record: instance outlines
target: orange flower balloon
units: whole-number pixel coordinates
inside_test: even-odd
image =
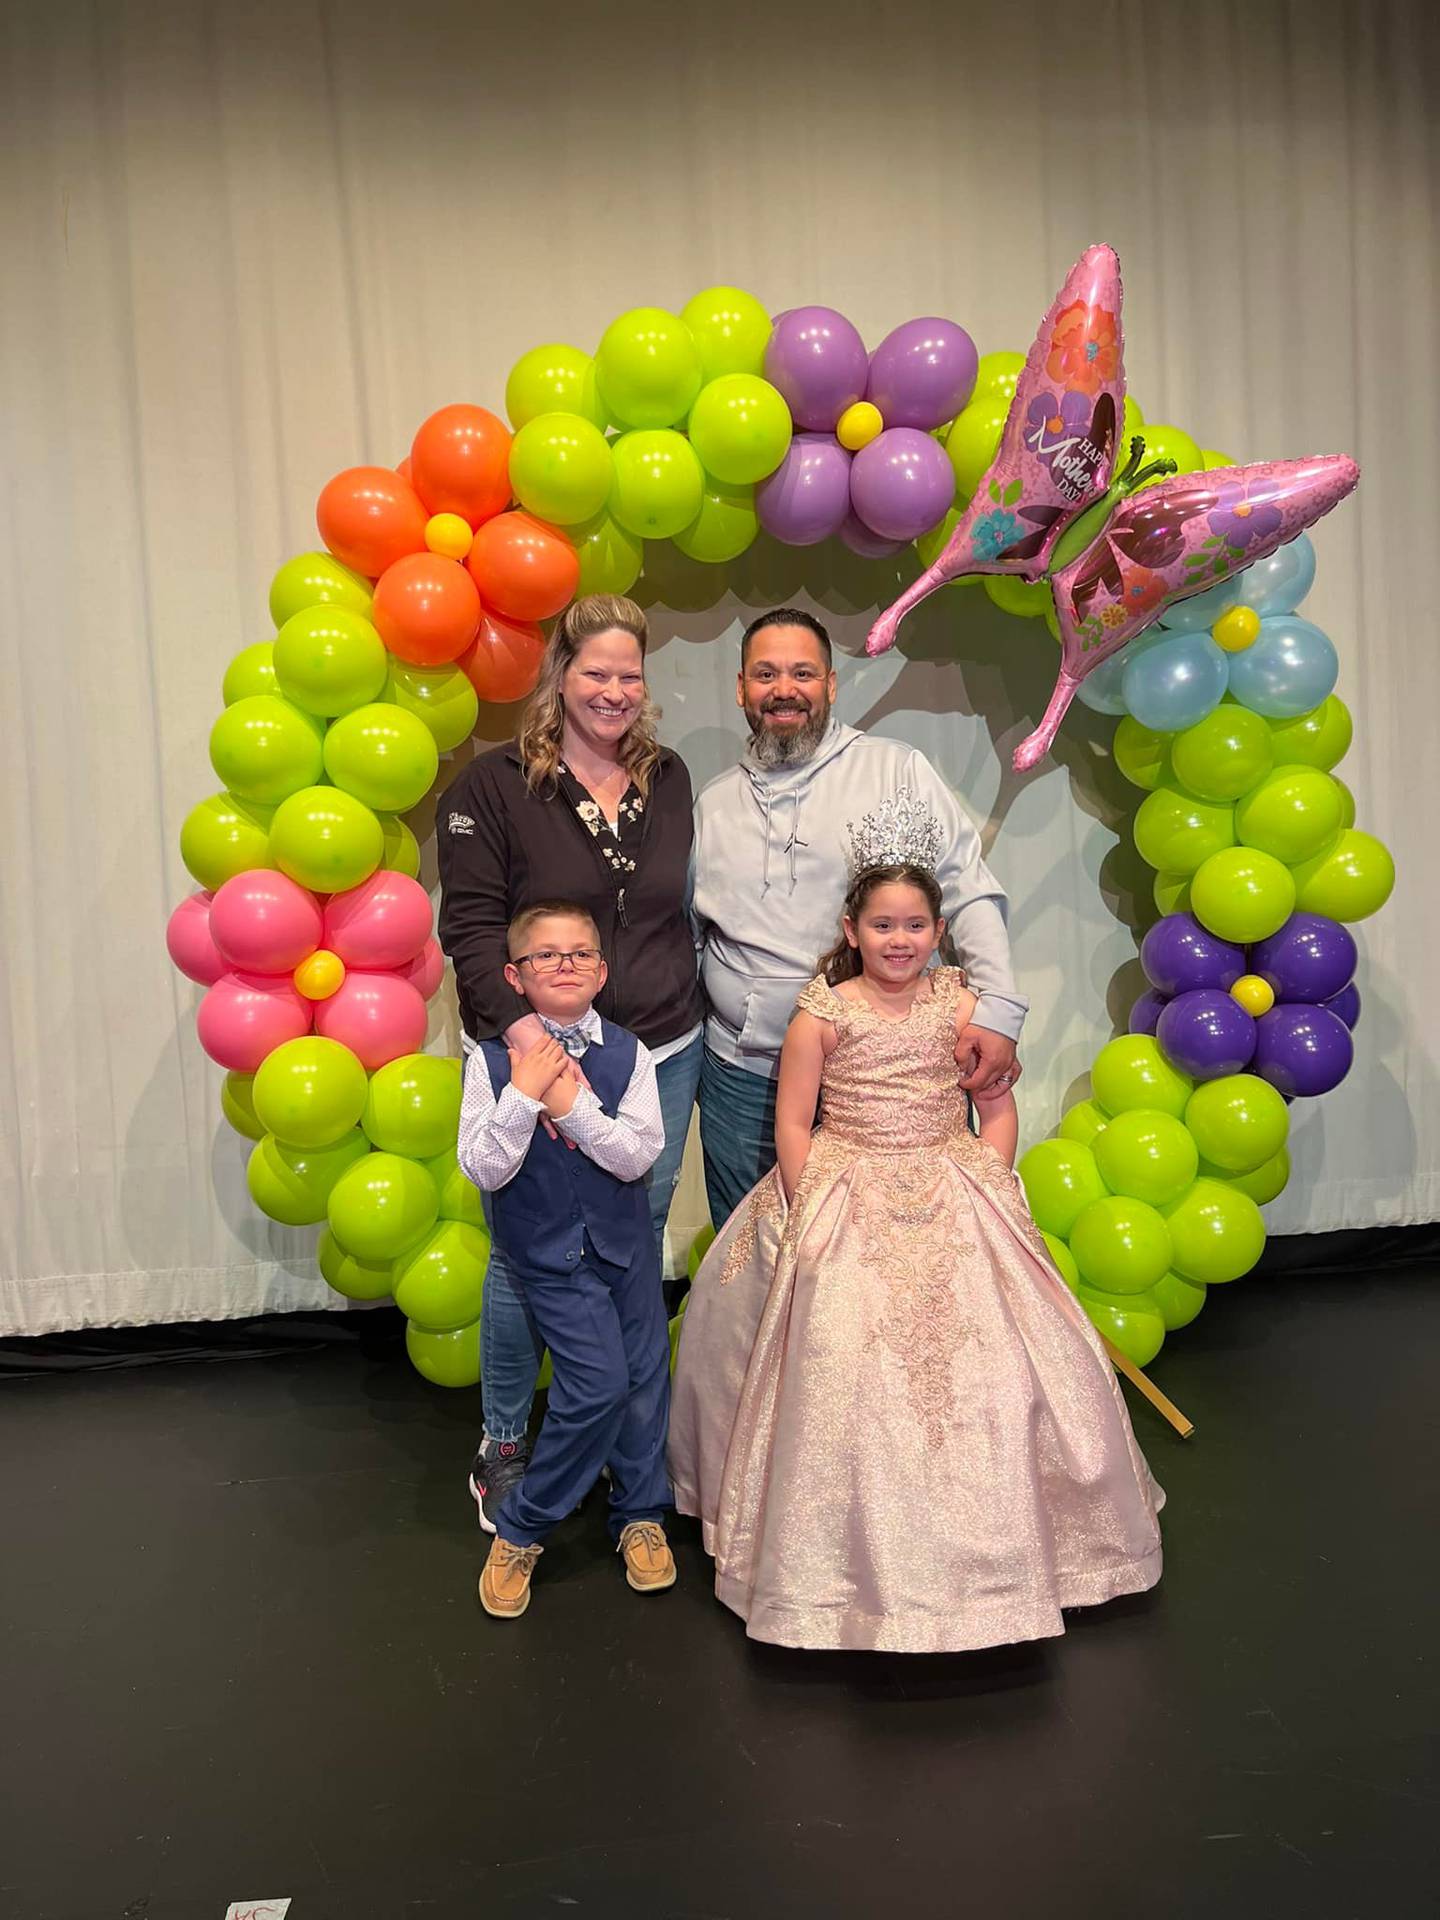
[[[527,514],[517,511],[493,518],[478,530],[466,563],[487,608],[519,621],[536,621],[559,612],[575,594],[579,578],[579,555],[563,534]]]
[[[504,510],[511,498],[508,464],[512,436],[499,417],[478,406],[455,403],[440,409],[423,422],[414,438],[410,458],[413,485],[431,514],[450,512],[459,514],[474,527]]]
[[[546,643],[544,633],[535,624],[511,621],[484,611],[481,618],[479,633],[472,648],[457,661],[482,701],[500,705],[526,697],[535,688]]]
[[[458,562],[430,551],[406,555],[387,569],[377,582],[370,616],[388,649],[403,661],[419,666],[439,666],[455,660],[474,642],[481,618],[480,596],[472,579]]]
[[[360,465],[337,474],[321,492],[315,513],[321,537],[330,552],[346,566],[373,578],[402,556],[424,550],[427,512],[412,486],[392,469]]]

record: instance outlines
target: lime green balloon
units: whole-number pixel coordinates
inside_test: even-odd
[[[452,752],[472,735],[478,719],[479,701],[473,685],[461,669],[452,665],[433,667],[415,666],[392,657],[384,693],[385,700],[414,715],[428,728],[439,754]]]
[[[322,605],[303,609],[292,616],[280,630],[273,645],[275,670],[281,691],[298,706],[315,715],[332,719],[378,698],[385,685],[389,656],[379,633],[369,619],[349,608]]]
[[[1114,471],[1122,470],[1129,458],[1131,442],[1136,435],[1145,433],[1145,422],[1143,410],[1133,396],[1127,393],[1124,398],[1121,428],[1114,464]]]
[[[378,865],[414,878],[419,878],[421,864],[419,843],[414,833],[404,821],[394,814],[379,811],[375,815],[382,832],[382,851]]]
[[[1047,581],[1030,583],[1009,575],[982,575],[985,591],[994,604],[1003,611],[1019,617],[1040,618],[1053,609],[1054,604],[1052,592]]]
[[[1025,356],[1018,352],[996,350],[980,356],[975,385],[970,397],[971,403],[985,396],[1003,400],[1008,407],[1025,365]]]
[[[1090,1074],[1094,1100],[1111,1116],[1143,1108],[1180,1119],[1195,1086],[1192,1080],[1169,1063],[1153,1036],[1126,1034],[1109,1041],[1098,1053]]]
[[[1337,765],[1348,750],[1353,737],[1353,722],[1348,707],[1332,693],[1319,709],[1292,719],[1267,721],[1274,743],[1274,756],[1277,764],[1303,763],[1327,771]]]
[[[273,661],[274,642],[266,640],[249,645],[234,656],[227,667],[222,681],[222,697],[227,706],[249,697],[280,692]]]
[[[285,1146],[300,1149],[319,1149],[343,1138],[359,1124],[367,1101],[367,1071],[347,1045],[316,1035],[306,1035],[275,1047],[266,1057],[254,1077],[253,1106],[263,1126]]]
[[[1201,1176],[1225,1180],[1262,1206],[1276,1199],[1288,1182],[1290,1171],[1289,1147],[1282,1146],[1279,1151],[1259,1167],[1249,1172],[1236,1174],[1214,1165],[1202,1158],[1199,1169]]]
[[[956,417],[944,444],[955,472],[958,492],[967,500],[971,497],[998,450],[1010,404],[1008,399],[993,391],[975,397]]]
[[[1066,1111],[1059,1124],[1060,1137],[1090,1146],[1101,1131],[1109,1124],[1110,1116],[1091,1098],[1080,1101]]]
[[[729,375],[759,375],[763,369],[765,352],[772,328],[771,318],[756,297],[738,287],[720,285],[697,292],[682,310],[681,317],[689,329],[700,358],[703,381],[707,383]]]
[[[1192,437],[1179,428],[1164,423],[1146,422],[1140,430],[1145,442],[1145,463],[1165,459],[1175,461],[1177,475],[1201,471],[1204,463],[1200,448]],[[1146,487],[1156,484],[1160,476],[1155,480],[1145,482]]]
[[[1205,1305],[1207,1294],[1205,1286],[1191,1281],[1173,1272],[1168,1272],[1148,1291],[1147,1300],[1153,1301],[1160,1311],[1167,1332],[1178,1330],[1190,1324],[1199,1314]]]
[[[672,538],[678,550],[693,560],[710,563],[722,563],[735,559],[752,544],[760,530],[752,486],[729,486],[707,478],[703,501],[697,517]]]
[[[359,799],[335,786],[314,786],[292,796],[276,809],[270,831],[271,863],[302,885],[321,893],[342,892],[357,885],[377,869],[385,845],[377,815]]]
[[[1128,1196],[1107,1195],[1082,1208],[1067,1239],[1084,1284],[1108,1292],[1131,1294],[1145,1291],[1169,1268],[1171,1257],[1170,1237],[1163,1217],[1153,1206]]]
[[[1209,1285],[1229,1282],[1248,1272],[1259,1258],[1266,1238],[1263,1218],[1256,1203],[1231,1183],[1199,1177],[1186,1194],[1167,1211],[1166,1220],[1172,1244],[1174,1272],[1195,1283]]]
[[[311,715],[278,694],[247,696],[224,709],[212,728],[209,746],[212,765],[227,789],[243,798],[272,807],[299,790],[315,783],[322,771],[324,730]]]
[[[1112,750],[1117,767],[1131,784],[1152,792],[1170,779],[1172,742],[1179,736],[1154,730],[1143,725],[1128,713],[1120,718],[1115,731]]]
[[[413,1323],[429,1331],[449,1332],[473,1322],[480,1314],[491,1239],[487,1231],[462,1222],[444,1221],[415,1249],[406,1252],[395,1263],[394,1301]]]
[[[1243,1174],[1260,1168],[1284,1147],[1288,1133],[1288,1113],[1282,1094],[1255,1074],[1240,1073],[1220,1077],[1198,1086],[1187,1104],[1184,1121],[1203,1159],[1230,1174]]]
[[[419,803],[435,780],[439,757],[435,739],[427,725],[414,713],[389,703],[380,702],[360,707],[334,721],[324,739],[324,768],[335,785],[370,808],[402,813]]]
[[[1235,831],[1240,843],[1268,853],[1288,864],[1304,861],[1331,847],[1340,830],[1344,808],[1340,788],[1327,772],[1301,764],[1278,767],[1254,787],[1235,805]]]
[[[439,1219],[454,1220],[475,1226],[486,1226],[481,1193],[459,1166],[453,1144],[448,1150],[426,1160],[425,1164],[439,1191]]]
[[[480,1376],[480,1324],[478,1317],[473,1323],[452,1332],[436,1333],[407,1322],[406,1335],[406,1354],[417,1371],[432,1384],[448,1388],[470,1388],[478,1384]]]
[[[1135,846],[1147,863],[1161,871],[1193,875],[1209,857],[1235,843],[1234,813],[1232,807],[1201,800],[1170,785],[1160,785],[1143,800],[1132,823]]]
[[[622,314],[606,329],[595,357],[599,397],[611,417],[624,428],[661,430],[684,418],[694,402],[702,384],[702,362],[692,334],[680,316],[658,307],[641,307]]]
[[[594,423],[577,413],[553,412],[536,416],[517,431],[509,452],[509,476],[516,498],[525,509],[550,524],[567,527],[589,520],[604,509],[614,480],[611,453],[603,433]]]
[[[1069,1138],[1037,1142],[1021,1159],[1018,1170],[1033,1218],[1041,1229],[1066,1240],[1077,1217],[1089,1205],[1107,1194],[1091,1148]]]
[[[416,1161],[390,1153],[375,1152],[343,1174],[329,1196],[328,1223],[342,1246],[363,1260],[374,1262],[398,1256],[428,1232],[438,1216],[439,1195],[428,1170]]]
[[[578,415],[603,431],[609,420],[597,392],[594,360],[578,348],[553,342],[529,350],[515,364],[506,380],[505,405],[511,424],[517,431],[542,414],[560,412]]]
[[[320,1273],[334,1290],[351,1299],[362,1300],[384,1299],[392,1293],[394,1262],[388,1260],[377,1263],[361,1261],[344,1249],[328,1227],[320,1234],[317,1250]]]
[[[622,527],[607,510],[580,526],[569,529],[568,536],[574,543],[579,561],[577,597],[600,593],[626,595],[640,575],[644,559],[643,540]]]
[[[1095,1140],[1093,1149],[1101,1177],[1112,1193],[1145,1201],[1159,1208],[1179,1198],[1196,1176],[1199,1161],[1196,1144],[1186,1125],[1169,1113],[1152,1109],[1131,1109],[1117,1114]]]
[[[1345,922],[1352,922],[1368,917],[1384,905],[1393,890],[1395,879],[1394,860],[1385,844],[1373,836],[1351,827],[1342,831],[1334,845],[1294,868],[1297,908]]]
[[[775,472],[782,462],[792,439],[793,426],[789,408],[779,391],[768,382],[752,374],[732,373],[709,381],[701,390],[690,413],[688,428],[691,443],[707,474],[730,486],[753,484]]]
[[[1189,911],[1191,907],[1191,876],[1166,872],[1157,872],[1151,892],[1157,909],[1162,916],[1177,912]]]
[[[266,1134],[252,1151],[247,1168],[247,1182],[252,1199],[270,1218],[290,1226],[312,1225],[326,1218],[328,1201],[341,1178],[361,1160],[369,1157],[369,1145],[357,1127],[323,1147],[297,1148],[280,1143],[273,1134]]]
[[[246,801],[233,793],[221,792],[198,803],[187,816],[180,833],[180,850],[184,865],[201,886],[213,892],[234,875],[258,867],[275,866],[269,851],[269,837],[275,809]]]
[[[1266,778],[1274,764],[1275,741],[1265,718],[1233,702],[1222,702],[1211,714],[1197,724],[1173,736],[1171,759],[1176,782],[1201,798],[1213,802],[1234,802]]]
[[[948,510],[943,520],[930,530],[916,538],[914,544],[917,555],[927,569],[935,564],[944,548],[948,543],[964,508],[956,504]],[[968,575],[960,577],[965,584],[979,584],[983,576]]]
[[[306,608],[322,605],[344,608],[362,615],[368,615],[372,597],[370,582],[325,551],[313,551],[298,555],[283,564],[272,579],[269,595],[269,609],[276,629],[281,628],[297,613]]]
[[[692,1283],[705,1256],[716,1237],[715,1227],[707,1223],[696,1235],[691,1245],[687,1258],[687,1272]]]
[[[681,433],[663,430],[645,430],[624,433],[613,443],[614,485],[610,503],[611,516],[632,534],[644,539],[670,538],[690,524],[700,512],[704,494],[704,475],[697,455]]]
[[[253,1141],[262,1140],[267,1130],[255,1111],[253,1096],[253,1075],[232,1071],[227,1073],[221,1089],[221,1104],[224,1117],[234,1130]]]
[[[1069,1289],[1073,1292],[1078,1290],[1080,1283],[1079,1270],[1074,1257],[1066,1243],[1053,1234],[1042,1230],[1042,1237],[1055,1267]]]
[[[1331,777],[1341,796],[1342,807],[1341,824],[1342,829],[1354,827],[1356,819],[1356,804],[1353,792],[1345,783],[1332,774]]]
[[[1212,933],[1238,944],[1249,944],[1275,933],[1296,907],[1296,882],[1287,866],[1261,850],[1236,846],[1212,854],[1194,874],[1190,892],[1191,911]]]
[[[1096,1330],[1138,1367],[1148,1366],[1162,1349],[1165,1335],[1165,1320],[1150,1291],[1126,1297],[1099,1293],[1082,1286],[1077,1297]]]
[[[396,1058],[371,1075],[360,1123],[372,1143],[381,1151],[428,1161],[454,1145],[460,1114],[462,1083],[447,1060],[419,1053]]]

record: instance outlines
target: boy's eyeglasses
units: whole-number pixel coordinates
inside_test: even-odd
[[[603,957],[597,948],[587,946],[567,951],[544,949],[527,955],[517,956],[514,963],[517,967],[528,964],[536,975],[552,975],[558,973],[568,961],[576,972],[585,973],[597,970]]]

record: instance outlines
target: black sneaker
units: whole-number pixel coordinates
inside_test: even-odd
[[[479,1524],[488,1533],[495,1534],[499,1509],[506,1496],[522,1479],[530,1456],[528,1439],[513,1442],[484,1443],[474,1456],[469,1475],[469,1489],[477,1505]]]

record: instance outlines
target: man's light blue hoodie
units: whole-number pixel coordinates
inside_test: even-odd
[[[930,804],[945,829],[948,845],[938,870],[948,928],[979,1001],[974,1022],[1018,1040],[1028,1003],[1015,989],[1005,922],[1005,895],[984,862],[977,831],[924,754],[906,744],[866,734],[832,719],[812,758],[796,765],[760,768],[748,746],[738,765],[705,785],[695,808],[695,913],[703,945],[702,976],[709,1008],[705,1043],[723,1061],[772,1078],[797,996],[839,934],[851,850],[846,827],[905,787]]]

